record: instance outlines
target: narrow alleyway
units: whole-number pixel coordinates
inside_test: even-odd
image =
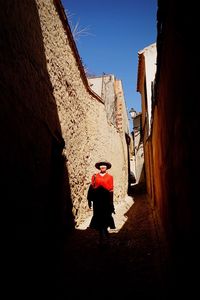
[[[164,243],[161,239],[159,226],[152,209],[147,200],[146,195],[143,194],[132,197],[128,197],[125,204],[116,207],[116,213],[114,217],[117,227],[114,231],[110,232],[110,241],[103,247],[99,247],[98,242],[98,236],[96,232],[88,228],[86,223],[81,230],[75,230],[66,240],[64,253],[65,261],[63,268],[63,278],[61,286],[57,289],[64,299],[68,299],[93,298],[102,296],[104,299],[108,293],[112,300],[120,295],[124,297],[132,295],[132,299],[139,299],[152,296],[155,299],[162,299],[166,296],[164,284],[166,284],[164,277],[166,267]]]

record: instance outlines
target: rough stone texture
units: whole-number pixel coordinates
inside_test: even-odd
[[[44,287],[44,278],[49,283],[53,278],[56,264],[54,264],[58,245],[59,233],[62,226],[62,215],[61,178],[64,170],[62,153],[63,143],[55,99],[52,90],[52,85],[50,81],[46,64],[46,58],[37,7],[34,0],[26,0],[18,1],[8,0],[1,1],[0,20],[0,135],[1,144],[0,151],[0,163],[1,167],[0,180],[1,202],[3,206],[1,217],[4,233],[1,237],[3,248],[4,265],[2,269],[6,283],[2,284],[10,297],[13,291],[21,293],[26,287],[26,298],[31,298],[37,284],[41,283],[40,287]],[[34,281],[34,287],[30,288],[30,283]],[[49,267],[49,258],[53,264]],[[65,192],[69,194],[67,186]],[[12,277],[10,272],[12,269]]]
[[[45,50],[48,71],[53,89],[53,94],[56,100],[59,118],[63,137],[65,141],[66,145],[67,168],[69,176],[69,181],[73,206],[73,212],[77,225],[82,221],[87,213],[87,205],[86,196],[88,187],[92,174],[96,171],[94,167],[96,161],[106,159],[111,162],[113,166],[110,171],[114,177],[115,187],[114,200],[116,203],[123,200],[127,191],[127,184],[128,173],[127,168],[128,164],[127,159],[127,148],[124,135],[117,132],[115,127],[107,122],[105,106],[94,96],[89,92],[88,87],[85,83],[78,64],[77,58],[71,46],[69,34],[64,23],[61,19],[58,13],[58,6],[53,1],[37,0],[38,12],[39,12]]]
[[[1,87],[0,100],[0,132],[1,146],[0,150],[1,168],[1,192],[5,197],[5,204],[9,206],[7,220],[14,223],[18,238],[26,239],[37,238],[46,232],[48,220],[48,209],[55,211],[50,199],[52,196],[57,184],[52,175],[53,166],[60,157],[61,152],[59,148],[62,143],[62,138],[55,100],[52,90],[51,84],[46,66],[46,58],[44,50],[39,17],[35,1],[30,0],[26,1],[23,0],[19,2],[15,1],[7,1],[2,4],[0,20],[0,34],[1,38],[0,49],[0,83]],[[58,194],[55,206],[59,206],[59,196]]]
[[[94,167],[96,161],[100,159],[109,159],[114,166],[111,170],[115,180],[115,203],[120,202],[124,200],[127,188],[127,155],[125,137],[116,132],[115,128],[107,123],[105,107],[99,98],[89,90],[85,77],[72,42],[69,38],[70,32],[66,30],[59,13],[59,1],[37,0],[16,0],[1,1],[0,20],[0,136],[1,143],[0,152],[0,159],[1,171],[0,186],[2,201],[7,206],[2,215],[3,223],[6,232],[7,240],[2,242],[9,256],[6,260],[5,277],[15,292],[21,295],[22,289],[27,292],[26,298],[33,297],[32,293],[36,293],[36,299],[41,286],[45,298],[49,288],[53,284],[55,277],[55,271],[62,247],[63,225],[74,225],[74,216],[77,227],[88,214],[86,196],[87,190],[92,173],[96,171]],[[8,273],[12,270],[12,276]],[[63,151],[65,141],[66,147]]]

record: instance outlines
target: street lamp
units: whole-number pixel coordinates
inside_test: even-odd
[[[131,116],[133,123],[133,129],[132,133],[133,141],[133,166],[132,166],[134,170],[134,174],[136,174],[136,147],[135,132],[136,134],[135,130],[135,126],[134,121],[136,120],[134,120],[137,115],[137,113],[135,109],[133,108],[131,108],[129,112]]]
[[[136,117],[137,113],[134,108],[131,108],[129,112],[131,116],[132,120],[133,119]]]

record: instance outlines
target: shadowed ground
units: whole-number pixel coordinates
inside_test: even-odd
[[[132,295],[132,299],[142,299],[152,297],[155,299],[165,299],[166,293],[166,284],[165,275],[167,266],[167,262],[165,258],[165,245],[161,238],[159,225],[145,195],[137,195],[132,198],[128,197],[125,205],[118,205],[114,217],[117,226],[117,230],[110,230],[110,238],[101,248],[98,243],[98,234],[94,230],[87,228],[88,220],[81,226],[81,229],[77,229],[69,236],[66,239],[64,254],[64,263],[62,271],[62,280],[58,289],[60,297],[57,294],[58,299],[74,299],[82,297],[92,298],[105,297],[109,295],[111,299],[120,295],[124,297]]]

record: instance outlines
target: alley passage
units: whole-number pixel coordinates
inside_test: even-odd
[[[121,229],[118,231],[110,233],[110,243],[101,249],[98,244],[98,236],[96,232],[88,228],[84,230],[75,230],[73,234],[67,238],[64,251],[65,263],[63,267],[64,276],[63,281],[59,289],[60,293],[67,299],[80,299],[84,297],[93,298],[101,296],[105,298],[108,292],[112,299],[121,295],[127,296],[132,294],[134,299],[139,299],[144,296],[152,296],[156,299],[163,299],[161,294],[164,294],[164,282],[163,273],[165,266],[164,249],[164,245],[160,238],[158,224],[151,208],[146,198],[146,195],[137,195],[132,198],[133,200],[125,216],[121,215],[122,206],[116,207],[116,214],[114,217],[116,221],[116,225],[120,224],[119,218],[126,218],[126,221]]]

